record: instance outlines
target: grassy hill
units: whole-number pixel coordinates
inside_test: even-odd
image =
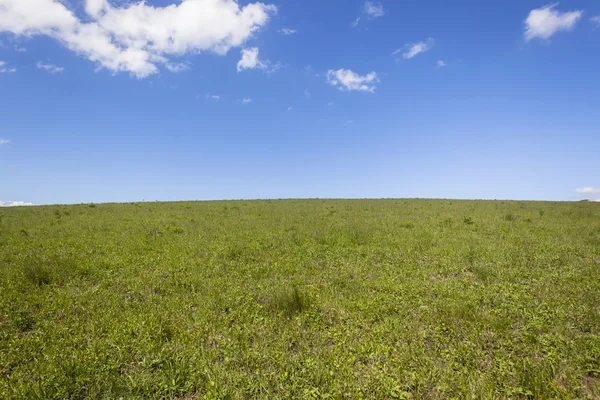
[[[598,398],[600,394],[600,203],[572,203],[390,199],[386,200],[288,200],[113,204],[33,207],[0,209],[0,398],[178,398],[182,399],[313,398]]]

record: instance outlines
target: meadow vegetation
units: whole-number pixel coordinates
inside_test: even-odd
[[[328,398],[332,399],[563,398],[600,398],[600,203],[574,203],[431,200],[314,200],[240,201],[112,204],[0,208],[0,399],[144,398],[169,399]]]

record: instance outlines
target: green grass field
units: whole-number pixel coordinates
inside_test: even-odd
[[[574,203],[430,200],[284,200],[77,205],[0,209],[0,399],[144,398],[193,399],[304,398],[363,399],[600,398],[600,203]]]

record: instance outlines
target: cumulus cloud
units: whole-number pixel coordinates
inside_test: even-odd
[[[26,206],[33,206],[34,204],[29,202],[19,201],[0,201],[0,207],[7,207]]]
[[[241,54],[241,58],[237,65],[237,71],[240,72],[245,69],[259,69],[264,71],[268,73],[272,73],[282,67],[280,63],[273,64],[269,61],[263,61],[259,59],[259,50],[256,46],[255,47],[242,49]]]
[[[410,59],[422,53],[429,51],[433,47],[434,43],[434,38],[428,38],[427,41],[423,41],[416,43],[410,44],[406,44],[402,49],[398,49],[391,54],[395,55],[401,52],[404,59]]]
[[[51,64],[47,64],[40,62],[37,63],[37,68],[45,71],[49,73],[54,74],[65,71],[64,70],[64,68]]]
[[[257,68],[262,69],[266,69],[267,65],[258,59],[259,50],[256,46],[252,48],[248,48],[241,51],[242,56],[240,60],[237,65],[237,71],[239,72],[245,69],[253,69]]]
[[[252,101],[252,99],[250,98],[245,98],[241,100],[241,103],[245,105],[251,103]]]
[[[360,75],[351,70],[343,69],[337,70],[329,70],[327,73],[327,81],[331,86],[336,87],[340,90],[351,91],[361,91],[374,93],[376,85],[380,81],[376,72],[371,72],[366,75]]]
[[[447,66],[447,63],[442,60],[438,60],[436,63],[437,66],[439,67],[443,67]]]
[[[117,6],[113,6],[108,0],[83,0],[86,17],[80,18],[62,2],[55,0],[0,0],[0,32],[10,32],[18,36],[46,35],[55,39],[71,50],[89,59],[101,67],[116,73],[126,71],[139,78],[143,78],[158,72],[157,64],[167,65],[172,62],[172,58],[187,54],[208,51],[223,55],[232,48],[242,46],[249,37],[263,27],[277,10],[275,6],[257,2],[241,6],[234,0],[185,0],[163,7],[148,6],[145,1]]]
[[[286,35],[292,35],[298,32],[297,30],[293,29],[285,28],[283,28],[279,31],[283,34]]]
[[[370,1],[366,1],[364,7],[364,11],[366,15],[370,18],[377,18],[383,16],[385,13],[383,7],[384,6],[380,3]]]
[[[584,12],[580,10],[565,12],[556,11],[557,2],[538,9],[531,10],[525,22],[525,31],[524,35],[526,40],[529,41],[535,38],[546,40],[559,31],[567,31],[573,29],[576,24],[580,19]]]
[[[11,141],[10,139],[0,138],[0,145],[2,145],[10,143]]]
[[[588,187],[582,187],[584,188],[579,188],[575,189],[575,193],[580,194],[600,194],[600,188]]]
[[[16,68],[12,67],[8,67],[6,62],[2,61],[0,61],[0,73],[11,73],[16,72]]]

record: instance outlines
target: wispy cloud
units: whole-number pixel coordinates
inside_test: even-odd
[[[535,38],[546,40],[559,31],[567,31],[572,30],[583,14],[583,11],[579,10],[564,12],[557,11],[555,8],[559,3],[550,4],[538,9],[531,10],[525,22],[525,28],[524,36],[527,42]]]
[[[206,94],[205,97],[207,100],[211,100],[218,101],[221,99],[221,96],[217,95]]]
[[[435,42],[433,38],[429,38],[425,41],[422,41],[417,43],[407,44],[402,48],[394,51],[391,55],[395,55],[401,53],[404,59],[411,59],[416,56],[422,53],[429,51],[433,46]]]
[[[19,201],[0,201],[0,207],[7,207],[26,206],[33,206],[34,204],[29,202]]]
[[[351,24],[352,28],[358,26],[361,21],[368,20],[373,20],[383,16],[385,13],[382,3],[368,0],[364,4],[363,9],[361,13]]]
[[[245,105],[248,104],[249,104],[253,101],[252,100],[251,98],[245,98],[241,100],[241,103]]]
[[[0,73],[12,73],[17,71],[16,68],[12,67],[8,67],[6,62],[2,61],[0,61]]]
[[[587,199],[591,201],[600,202],[600,187],[593,187],[589,187],[575,188],[574,192],[582,197],[582,198]]]
[[[0,145],[2,145],[10,143],[11,141],[10,139],[0,138]]]
[[[310,91],[307,89],[304,90],[304,95],[306,99],[310,99],[311,95]]]
[[[14,49],[17,52],[22,52],[20,53],[27,52],[27,49],[23,47],[19,46],[15,46]]]
[[[371,72],[365,75],[360,75],[351,70],[343,69],[337,70],[329,70],[327,74],[327,82],[332,86],[344,91],[361,91],[374,93],[376,88],[376,84],[380,82],[377,73]]]
[[[294,108],[291,106],[290,105],[287,109],[288,112],[292,110]]]
[[[280,28],[280,32],[285,35],[292,35],[297,33],[299,31],[295,29],[286,28],[282,28],[281,30]]]
[[[599,26],[600,26],[600,15],[596,16],[594,16],[590,18],[591,21]]]
[[[437,66],[439,67],[443,67],[447,66],[447,63],[442,60],[438,60],[436,63]]]
[[[371,1],[366,1],[364,7],[364,11],[366,15],[370,18],[374,19],[375,18],[382,17],[385,13],[382,3],[375,2]]]
[[[184,63],[173,63],[167,62],[165,65],[168,70],[175,73],[184,71],[188,69],[189,69],[189,65]]]
[[[600,194],[600,188],[590,187],[584,187],[582,188],[577,188],[573,191],[578,194]]]
[[[37,63],[37,68],[45,71],[49,73],[54,74],[59,73],[64,71],[64,68],[51,64],[47,64],[40,62]]]

